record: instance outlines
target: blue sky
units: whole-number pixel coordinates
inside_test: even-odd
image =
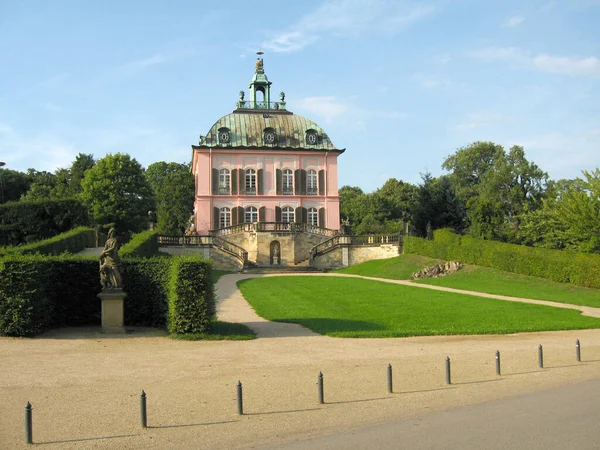
[[[263,50],[265,68],[275,94],[285,90],[288,108],[321,124],[337,147],[348,149],[340,158],[340,185],[349,184],[371,192],[391,177],[417,184],[427,169],[435,176],[444,173],[440,165],[448,155],[476,140],[490,140],[505,146],[524,145],[527,158],[535,162],[554,179],[573,178],[600,165],[600,0],[444,1],[361,0],[299,1],[160,1],[0,0],[0,159],[13,169],[53,170],[69,166],[77,153],[93,153],[96,158],[115,152],[128,152],[145,166],[157,161],[188,162],[199,134],[205,134],[217,119],[233,110],[241,88],[247,91],[254,69],[255,51]]]

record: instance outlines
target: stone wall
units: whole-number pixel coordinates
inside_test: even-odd
[[[343,256],[344,248],[338,247],[324,254],[318,256],[314,259],[310,261],[310,267],[321,269],[334,269],[341,268],[345,267],[343,263]]]
[[[213,268],[220,270],[236,271],[242,269],[242,263],[235,257],[217,248],[206,246],[172,246],[168,247],[160,247],[160,251],[163,252],[174,255],[200,255],[206,258],[212,259]]]
[[[371,260],[392,258],[393,257],[398,256],[398,246],[391,244],[383,244],[380,246],[351,246],[349,253],[349,265],[354,265]]]

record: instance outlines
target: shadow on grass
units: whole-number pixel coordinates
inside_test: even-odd
[[[309,408],[305,409],[290,410],[276,411],[259,412],[249,413],[245,413],[243,414],[249,416],[258,415],[271,415],[278,414],[293,413],[304,412],[317,411],[321,409],[322,408]]]
[[[337,333],[358,333],[384,331],[387,329],[376,323],[356,320],[332,318],[275,318],[271,321],[286,323],[295,323],[310,329],[319,334],[330,335]]]
[[[172,428],[195,427],[204,426],[217,425],[226,424],[239,422],[239,420],[228,420],[230,421],[211,422],[192,424],[169,425],[153,426],[148,426],[149,429],[162,429]]]
[[[98,440],[111,439],[117,439],[121,438],[134,437],[139,435],[133,434],[128,435],[106,436],[99,437],[75,439],[65,440],[54,441],[34,442],[34,444],[42,445],[57,444],[68,443],[81,442]]]

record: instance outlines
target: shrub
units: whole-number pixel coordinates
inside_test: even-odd
[[[94,247],[96,240],[96,233],[94,229],[83,227],[79,227],[72,230],[47,239],[30,244],[20,246],[6,247],[0,249],[0,257],[9,254],[22,254],[22,255],[39,253],[46,255],[59,255],[65,252],[72,253],[76,253],[88,247]]]
[[[544,278],[559,282],[571,283],[594,288],[600,288],[600,255],[548,249],[536,247],[529,247],[456,235],[449,230],[436,230],[432,241],[414,237],[404,237],[404,252],[410,254],[416,254],[448,260],[457,260],[461,262],[485,266],[516,273]]]
[[[14,336],[32,336],[52,327],[82,325],[99,325],[101,320],[101,302],[97,295],[101,290],[99,279],[99,261],[94,258],[71,255],[47,256],[10,254],[0,260],[0,334]],[[198,333],[210,331],[210,323],[216,313],[210,262],[191,257],[176,258],[132,258],[123,261],[123,273],[124,289],[127,294],[124,304],[124,320],[127,325],[166,327],[167,319],[179,329]]]
[[[120,249],[119,253],[122,258],[141,257],[145,257],[147,258],[158,255],[158,249],[157,234],[155,230],[148,230],[134,235],[131,240]]]
[[[49,238],[72,229],[78,226],[86,226],[90,225],[87,211],[79,201],[74,199],[61,200],[19,201],[0,205],[0,246],[25,244]]]
[[[185,256],[171,259],[172,263],[168,294],[169,309],[168,314],[168,329],[171,334],[201,333],[210,332],[211,323],[215,316],[215,298],[212,280],[210,263],[197,257]]]

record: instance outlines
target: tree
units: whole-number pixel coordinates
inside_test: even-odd
[[[158,232],[164,234],[182,234],[188,225],[189,218],[193,213],[195,190],[194,177],[190,170],[189,164],[157,162],[150,165],[145,172],[146,178],[153,189],[157,200],[156,206],[157,226]]]
[[[32,182],[31,178],[28,174],[21,172],[9,169],[0,168],[0,204],[12,201],[18,201],[29,189]]]
[[[412,208],[412,224],[417,233],[422,236],[426,236],[427,224],[429,223],[433,229],[446,228],[451,228],[462,232],[466,214],[463,203],[457,198],[453,187],[448,177],[444,176],[437,178],[433,178],[429,172],[421,174],[422,182],[419,186],[414,204]]]
[[[29,189],[26,194],[23,195],[21,200],[32,201],[48,199],[52,199],[55,197],[51,194],[55,188],[57,183],[57,179],[55,175],[46,171],[38,171],[32,168],[28,169],[28,174],[32,182]]]
[[[117,153],[113,155],[111,154],[97,161],[96,165],[86,172],[81,184],[82,188],[81,199],[83,203],[88,209],[95,222],[99,225],[106,228],[114,226],[121,232],[131,231],[138,232],[144,229],[147,223],[148,212],[155,209],[155,199],[153,190],[145,177],[143,168],[137,161],[128,154]]]

